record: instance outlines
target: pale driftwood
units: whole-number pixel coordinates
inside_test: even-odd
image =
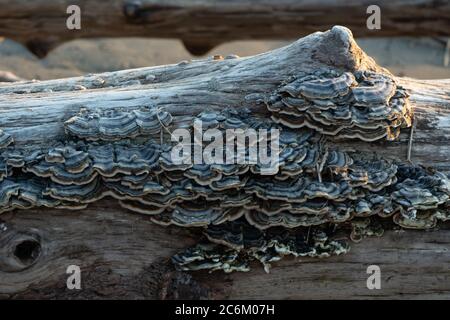
[[[323,260],[309,259],[282,261],[268,276],[259,268],[247,274],[197,273],[191,277],[172,271],[168,258],[178,250],[193,244],[197,238],[195,231],[162,228],[152,224],[147,217],[125,212],[113,201],[102,201],[82,211],[36,210],[14,212],[1,215],[0,232],[0,296],[7,298],[102,298],[205,298],[352,298],[371,297],[394,298],[450,298],[448,246],[450,242],[448,226],[434,232],[390,231],[382,239],[368,239],[353,247],[348,255]],[[266,107],[259,101],[291,75],[324,67],[342,70],[369,69],[383,71],[357,47],[348,31],[342,28],[333,28],[330,32],[313,34],[286,47],[253,57],[185,62],[175,65],[122,71],[68,79],[0,85],[0,128],[14,136],[16,148],[33,148],[46,145],[64,136],[63,122],[83,107],[91,110],[124,107],[131,109],[150,104],[162,107],[176,116],[195,114],[205,109],[248,108],[255,114],[266,114]],[[448,171],[450,167],[450,80],[426,81],[410,79],[397,79],[410,93],[415,112],[416,128],[412,153],[413,161]],[[355,140],[338,142],[342,147],[379,152],[382,156],[406,160],[409,129],[405,130],[398,142],[363,143]],[[72,264],[80,265],[83,271],[83,291],[66,290],[66,268]],[[382,269],[382,290],[371,291],[366,288],[366,267],[377,263]]]
[[[448,3],[428,0],[415,1],[409,0],[385,0],[375,2],[381,9],[382,24],[380,30],[369,30],[366,26],[366,21],[369,15],[366,10],[370,3],[360,0],[341,2],[328,0],[314,1],[276,0],[222,0],[213,2],[205,0],[141,0],[77,1],[69,0],[56,2],[47,0],[29,1],[15,1],[1,0],[0,24],[0,36],[6,36],[24,43],[38,56],[43,56],[59,43],[76,38],[109,37],[129,37],[133,36],[181,39],[189,51],[195,54],[203,54],[216,45],[230,40],[251,39],[293,39],[321,29],[327,29],[336,24],[345,25],[353,30],[358,37],[387,36],[449,36],[450,7]],[[82,11],[82,30],[67,30],[66,25],[66,10],[69,5],[79,5]]]

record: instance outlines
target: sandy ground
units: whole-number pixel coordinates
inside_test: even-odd
[[[45,59],[39,60],[24,47],[20,44],[8,39],[0,38],[0,70],[13,72],[20,77],[28,79],[49,79],[81,75],[89,73],[174,63],[187,59],[193,58],[184,48],[182,44],[177,40],[133,39],[104,39],[78,40],[66,43],[53,50]],[[443,65],[445,44],[435,39],[423,38],[380,38],[378,39],[357,39],[358,44],[381,65],[387,68],[396,75],[413,77],[425,79],[450,78],[450,68]],[[224,55],[232,53],[242,56],[257,54],[286,44],[282,41],[240,41],[221,45],[207,55],[220,54]]]

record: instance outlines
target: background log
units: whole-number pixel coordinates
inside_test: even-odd
[[[450,227],[448,223],[433,232],[413,231],[391,231],[379,239],[368,239],[354,246],[349,254],[327,259],[287,259],[277,264],[268,276],[260,267],[247,274],[195,273],[191,275],[174,271],[168,261],[169,257],[179,250],[193,244],[198,238],[196,230],[160,227],[151,223],[148,217],[124,212],[115,201],[102,201],[84,210],[74,212],[36,209],[2,214],[0,224],[0,298],[272,298],[276,299],[315,298],[450,298],[450,262],[448,251],[450,240]],[[209,59],[168,66],[130,70],[68,79],[0,85],[0,128],[15,137],[15,145],[22,148],[44,146],[63,137],[63,122],[84,107],[90,109],[105,109],[119,107],[134,108],[151,103],[165,108],[176,116],[194,114],[207,108],[220,110],[226,107],[247,107],[256,114],[264,114],[266,109],[259,101],[287,78],[299,72],[325,67],[341,70],[372,69],[383,71],[357,47],[348,31],[342,28],[335,28],[327,32],[314,34],[285,47],[257,56],[239,59]],[[411,79],[397,79],[410,92],[417,125],[413,147],[413,161],[447,170],[450,166],[450,80],[422,81]],[[399,141],[392,143],[366,143],[354,141],[335,141],[344,147],[377,152],[383,156],[406,160],[407,129]],[[366,267],[372,264],[380,265],[382,272],[382,290],[368,290],[366,286]],[[82,291],[66,289],[67,267],[74,264],[82,268]]]
[[[446,1],[419,0],[381,0],[375,1],[355,0],[342,2],[329,0],[313,1],[277,0],[221,0],[212,2],[205,0],[110,0],[106,1],[84,0],[51,1],[47,0],[23,1],[0,0],[0,35],[19,41],[27,45],[32,52],[41,57],[61,42],[77,38],[108,37],[142,37],[175,38],[181,39],[190,53],[203,54],[220,43],[233,40],[252,39],[294,39],[318,30],[325,30],[336,24],[342,24],[352,29],[357,37],[388,36],[450,36],[450,4]],[[81,30],[67,30],[66,25],[67,14],[66,10],[69,5],[79,5],[82,13]],[[376,4],[381,8],[381,30],[370,30],[366,28],[367,6]]]

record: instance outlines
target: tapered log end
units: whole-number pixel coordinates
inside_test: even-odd
[[[334,26],[333,28],[321,34],[323,38],[317,44],[315,49],[313,51],[313,58],[334,68],[341,69],[353,72],[357,70],[367,70],[385,73],[389,73],[388,71],[377,65],[375,61],[364,52],[357,44],[350,29],[343,26]]]

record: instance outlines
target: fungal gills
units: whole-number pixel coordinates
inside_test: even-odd
[[[328,71],[318,71],[314,74],[302,76],[282,86],[267,99],[266,103],[274,121],[291,128],[300,128],[307,127],[325,135],[336,136],[344,138],[355,138],[365,141],[373,141],[385,138],[392,141],[397,138],[402,127],[409,127],[411,123],[412,112],[407,93],[404,89],[397,85],[392,78],[384,74],[367,71],[359,71],[354,73],[346,72],[340,74]]]
[[[270,263],[285,255],[304,256],[326,256],[348,252],[347,244],[333,239],[334,234],[328,227],[346,230],[351,240],[358,241],[368,236],[380,236],[383,230],[378,221],[390,221],[404,228],[425,229],[449,219],[450,181],[444,174],[417,166],[390,161],[374,156],[340,150],[338,144],[330,144],[325,137],[331,135],[354,138],[370,141],[394,136],[402,126],[409,126],[411,113],[406,93],[387,76],[366,72],[336,74],[320,73],[302,76],[284,85],[268,99],[267,106],[273,119],[254,117],[246,110],[205,111],[193,117],[177,117],[152,106],[133,110],[113,110],[108,112],[83,110],[65,123],[66,138],[52,145],[32,150],[11,145],[12,138],[0,131],[0,141],[5,141],[0,152],[0,212],[37,207],[81,209],[105,197],[116,198],[122,207],[137,213],[149,215],[151,220],[159,225],[203,228],[210,243],[191,248],[175,256],[173,261],[180,270],[219,269],[226,271],[247,271],[252,260],[261,261],[268,271]],[[228,129],[277,129],[281,130],[278,170],[268,175],[261,173],[266,166],[260,163],[202,164],[176,164],[170,156],[175,144],[170,141],[170,130],[183,127],[193,131],[200,121],[204,130],[215,128],[224,132]],[[191,144],[208,144],[194,138]],[[250,156],[247,148],[244,155],[246,159]]]

